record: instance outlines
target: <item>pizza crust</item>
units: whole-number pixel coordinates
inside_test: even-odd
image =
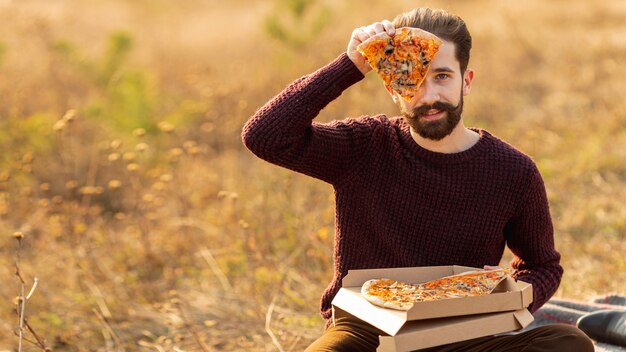
[[[412,286],[412,285],[399,282],[391,279],[382,278],[380,279],[372,279],[367,281],[362,285],[361,290],[361,295],[372,304],[385,308],[387,308],[405,311],[410,310],[413,306],[413,302],[404,302],[396,300],[386,300],[374,294],[374,293],[381,284],[382,282],[385,286],[400,285]]]
[[[374,279],[370,280],[369,280],[362,286],[361,291],[362,296],[375,305],[382,307],[385,307],[385,303],[387,303],[381,298],[370,294],[369,291],[373,285],[378,280]]]
[[[394,37],[397,36],[402,38],[415,37],[422,39],[432,40],[438,44],[439,46],[443,43],[441,39],[435,35],[422,29],[410,27],[402,27],[396,29],[395,32]],[[382,32],[370,37],[362,43],[358,45],[357,50],[364,50],[364,47],[368,46],[369,43],[380,40],[388,40],[392,38],[387,32]]]

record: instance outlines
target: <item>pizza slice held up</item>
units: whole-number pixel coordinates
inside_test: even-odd
[[[435,35],[420,29],[404,27],[396,29],[396,33],[392,37],[385,32],[377,34],[360,44],[357,49],[364,57],[372,68],[383,81],[385,86],[390,92],[394,91],[408,101],[414,96],[425,78],[431,63],[443,42]]]

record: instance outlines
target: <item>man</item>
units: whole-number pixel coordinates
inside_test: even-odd
[[[552,226],[543,180],[530,158],[484,130],[466,128],[461,117],[464,96],[469,95],[474,73],[468,66],[471,38],[463,20],[444,11],[421,8],[398,16],[393,22],[384,21],[353,30],[346,53],[312,74],[298,79],[259,110],[244,126],[242,137],[246,146],[258,156],[270,162],[328,182],[334,187],[336,203],[336,229],[334,249],[335,275],[321,299],[321,313],[326,320],[331,317],[331,301],[341,285],[341,280],[351,269],[447,265],[452,264],[477,267],[498,265],[506,244],[516,256],[511,264],[515,278],[532,283],[534,296],[531,311],[535,311],[551,297],[559,285],[562,274],[559,254],[554,247]],[[357,45],[383,30],[392,36],[399,27],[417,27],[437,35],[444,42],[416,96],[409,103],[395,93],[391,95],[402,113],[403,117],[366,116],[323,124],[312,121],[326,105],[363,78],[371,69],[356,49]],[[438,347],[434,351],[455,350],[594,351],[590,340],[574,326],[555,325],[516,335],[489,337]],[[381,332],[356,318],[346,318],[327,328],[323,335],[309,347],[307,351],[375,351]]]

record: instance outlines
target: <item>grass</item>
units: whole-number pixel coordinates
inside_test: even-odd
[[[260,106],[292,80],[325,64],[344,50],[352,28],[388,17],[410,8],[401,0],[361,7],[357,1],[208,2],[191,0],[181,4],[166,1],[14,2],[0,2],[0,145],[0,235],[1,311],[0,350],[18,349],[19,322],[14,301],[22,289],[14,270],[19,246],[14,234],[22,232],[19,267],[26,294],[37,277],[37,287],[26,303],[24,316],[34,331],[55,351],[180,350],[196,351],[301,350],[320,334],[323,323],[318,314],[319,296],[332,276],[334,205],[330,186],[270,165],[253,157],[241,144],[239,134],[244,121]],[[626,132],[624,66],[619,64],[626,56],[623,19],[626,6],[617,0],[592,4],[581,0],[515,3],[490,0],[463,1],[425,1],[423,5],[446,8],[466,18],[475,39],[470,65],[477,73],[472,93],[466,100],[465,124],[483,127],[533,156],[544,175],[554,220],[556,241],[566,272],[557,296],[582,300],[623,289],[626,273],[626,166]],[[397,113],[378,79],[372,75],[346,92],[320,115],[320,121],[364,114]],[[25,340],[23,350],[42,350]],[[35,340],[27,330],[24,337]]]

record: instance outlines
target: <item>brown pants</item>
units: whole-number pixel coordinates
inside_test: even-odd
[[[488,336],[421,350],[431,352],[450,352],[454,351],[473,352],[494,351],[511,352],[515,351],[532,352],[556,351],[579,352],[594,352],[594,347],[591,340],[581,331],[574,326],[561,324],[543,326],[527,331],[511,335]],[[378,345],[378,336],[385,333],[376,328],[354,317],[341,317],[337,321],[335,326],[331,326],[312,344],[304,352],[331,351],[346,352],[350,351],[359,352],[375,351]]]

